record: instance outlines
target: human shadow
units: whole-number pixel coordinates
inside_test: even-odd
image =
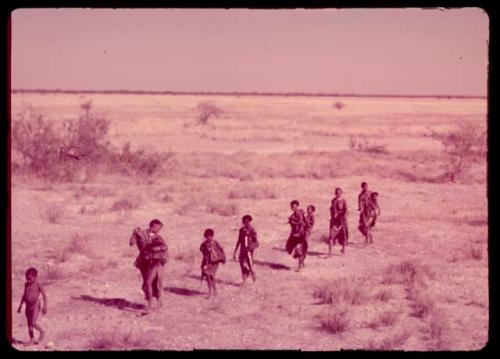
[[[146,306],[142,304],[134,303],[122,298],[98,298],[87,295],[80,295],[80,297],[73,297],[73,299],[87,301],[100,304],[105,306],[112,307],[122,310],[145,310]]]
[[[179,295],[186,296],[192,296],[203,295],[204,293],[194,290],[186,289],[188,288],[172,287],[166,287],[165,286],[164,291]]]
[[[307,256],[323,256],[327,255],[327,253],[319,252],[308,250],[307,252]],[[275,246],[276,247],[272,247],[273,250],[281,251],[283,252],[287,252],[285,248],[283,248]]]
[[[252,262],[256,265],[262,266],[266,266],[272,269],[279,270],[288,270],[292,269],[288,266],[282,264],[264,261],[256,260],[255,260]]]
[[[236,283],[229,281],[218,279],[217,279],[214,281],[218,284],[222,284],[236,287],[240,287],[241,284]],[[201,280],[201,276],[191,275],[186,276],[188,277],[202,281]],[[203,279],[204,281],[207,279]]]

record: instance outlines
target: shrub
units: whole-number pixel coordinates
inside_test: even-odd
[[[44,268],[44,278],[49,281],[55,281],[63,278],[64,277],[63,273],[61,269],[58,265],[46,265]]]
[[[382,284],[401,284],[408,288],[413,288],[417,284],[423,284],[427,278],[433,278],[435,274],[431,271],[429,267],[413,262],[409,260],[405,260],[397,264],[391,265],[386,268],[384,275],[382,279]]]
[[[63,131],[62,146],[60,149],[61,159],[68,159],[89,161],[93,163],[105,156],[109,154],[109,141],[107,141],[107,136],[110,122],[103,116],[96,115],[91,112],[92,102],[88,101],[80,106],[84,110],[84,114],[75,119],[65,121]]]
[[[388,154],[389,152],[387,149],[387,145],[385,144],[376,144],[370,143],[369,139],[364,139],[363,143],[359,138],[358,138],[354,136],[350,136],[349,139],[349,146],[351,150],[356,150],[368,153],[379,154]]]
[[[474,259],[475,260],[481,260],[483,256],[482,251],[480,248],[472,248],[469,253],[470,258]]]
[[[11,134],[13,150],[19,152],[22,158],[24,167],[36,175],[45,175],[50,171],[51,165],[57,161],[61,140],[54,126],[53,122],[46,119],[41,115],[34,113],[33,108],[28,108],[18,115],[17,119],[13,120]]]
[[[429,321],[429,326],[427,330],[430,338],[433,342],[433,349],[442,349],[448,344],[447,335],[449,328],[448,324],[445,318],[441,312],[435,311],[432,315]]]
[[[65,247],[63,248],[55,249],[51,249],[49,253],[48,258],[53,260],[56,263],[63,263],[65,262],[71,257],[72,253]]]
[[[336,334],[344,332],[349,328],[350,323],[350,319],[348,313],[346,309],[334,309],[325,312],[321,314],[319,318],[320,324],[320,328],[325,331],[329,333]]]
[[[71,253],[80,253],[84,252],[87,248],[87,244],[88,238],[84,236],[82,236],[77,233],[75,233],[67,247],[67,250]]]
[[[111,210],[115,211],[128,210],[134,210],[138,208],[139,206],[139,201],[133,198],[124,197],[114,202],[111,208]]]
[[[392,326],[396,323],[398,319],[399,313],[392,311],[388,311],[381,313],[377,319],[376,319],[367,326],[372,329],[376,329],[380,327],[387,327]]]
[[[173,153],[149,153],[143,150],[132,151],[129,144],[125,144],[120,151],[112,147],[108,140],[108,134],[110,122],[105,117],[91,113],[92,105],[90,101],[81,105],[84,113],[77,118],[64,121],[61,126],[56,128],[53,122],[36,113],[30,108],[20,113],[12,123],[12,136],[13,160],[18,157],[21,163],[14,162],[12,167],[19,171],[26,171],[31,174],[57,181],[74,181],[78,175],[83,175],[86,180],[91,180],[96,174],[98,169],[104,169],[108,171],[117,171],[123,174],[143,177],[152,175],[164,171],[173,169],[175,165]]]
[[[385,339],[379,342],[371,341],[367,345],[366,349],[371,350],[381,350],[385,351],[392,350],[399,348],[403,345],[410,336],[410,333],[407,331],[403,331],[403,332],[396,334],[393,336]]]
[[[439,139],[443,146],[443,150],[445,157],[445,171],[444,175],[447,180],[454,182],[461,173],[477,158],[485,158],[487,153],[486,140],[486,130],[484,126],[469,122],[462,122],[457,124],[455,129],[444,135],[433,133],[433,136]]]
[[[394,293],[391,291],[386,289],[382,289],[384,290],[381,290],[374,295],[374,299],[379,300],[383,302],[386,302],[394,298]]]
[[[234,216],[238,214],[239,214],[239,206],[237,203],[231,202],[230,203],[224,202],[209,202],[207,205],[207,212],[210,213],[214,214],[218,214],[222,216]]]
[[[346,278],[340,278],[324,284],[318,287],[313,293],[313,297],[320,300],[320,304],[332,304],[336,305],[343,304],[352,304],[356,305],[361,304],[367,300],[367,295],[361,280],[349,280]]]
[[[253,199],[274,199],[278,198],[278,193],[272,188],[268,186],[259,186],[257,187],[243,186],[237,189],[233,189],[228,192],[227,199],[242,199],[246,198]]]
[[[131,332],[123,332],[119,330],[100,330],[93,332],[93,337],[89,340],[88,345],[91,350],[134,349],[143,349],[147,347],[147,341],[143,337],[139,335],[135,335]]]
[[[340,110],[345,107],[345,104],[339,101],[338,101],[334,103],[333,107],[334,107],[339,110]]]
[[[58,222],[62,216],[63,214],[63,210],[60,206],[53,205],[49,207],[48,207],[45,212],[45,217],[48,221],[50,223],[54,224]]]
[[[219,117],[224,111],[213,102],[209,101],[202,101],[204,102],[200,102],[197,106],[198,115],[198,119],[197,124],[201,125],[205,125],[207,124],[210,117]]]
[[[130,143],[125,143],[122,148],[121,151],[111,156],[114,159],[111,164],[114,170],[118,171],[118,172],[129,176],[133,175],[140,176],[150,176],[168,170],[172,170],[175,165],[174,158],[174,154],[171,152],[162,153],[154,152],[147,152],[143,149],[132,151]]]
[[[412,316],[419,318],[425,318],[434,311],[434,301],[425,293],[418,293],[415,291],[410,291],[409,295],[409,299],[413,302],[412,305]]]

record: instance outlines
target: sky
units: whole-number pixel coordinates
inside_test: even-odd
[[[488,15],[479,8],[457,9],[294,9],[288,10],[212,9],[17,9],[12,14],[11,84],[13,89],[29,89],[183,91],[296,92],[321,93],[417,95],[460,95],[487,96],[487,82],[489,23]]]

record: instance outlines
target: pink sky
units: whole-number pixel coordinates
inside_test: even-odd
[[[489,22],[487,14],[478,8],[448,10],[430,9],[355,9],[297,10],[147,9],[110,10],[70,9],[20,9],[12,13],[12,88],[108,89],[202,91],[321,92],[369,94],[434,94],[486,96],[487,80]]]

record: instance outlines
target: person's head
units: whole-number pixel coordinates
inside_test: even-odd
[[[315,212],[315,207],[314,205],[310,205],[308,206],[307,207],[307,213],[310,214]]]
[[[368,186],[367,182],[362,182],[361,185],[362,190],[366,191],[367,189],[368,191]]]
[[[338,187],[335,189],[335,196],[337,197],[341,197],[342,193],[342,189]]]
[[[210,228],[209,228],[204,231],[204,237],[206,240],[210,240],[213,239],[214,234],[214,230]]]
[[[252,219],[251,215],[247,215],[249,214],[242,216],[242,222],[245,227],[248,227],[250,224],[252,220]]]
[[[290,206],[293,211],[296,211],[297,210],[299,206],[299,202],[296,200],[294,200],[290,202]]]
[[[25,276],[28,283],[31,283],[35,281],[37,277],[38,273],[37,269],[36,269],[32,267],[26,271]]]
[[[152,232],[156,234],[159,233],[159,232],[163,226],[163,225],[161,221],[157,219],[152,219],[149,224],[149,228],[150,228]]]
[[[371,193],[370,197],[373,201],[377,201],[378,195],[378,193],[376,192],[372,192],[374,193]]]

